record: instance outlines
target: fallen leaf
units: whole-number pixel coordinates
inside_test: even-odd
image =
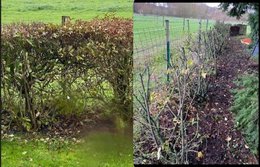
[[[189,66],[192,66],[193,64],[193,60],[191,59],[190,58],[187,62],[188,67]]]
[[[40,114],[40,112],[37,112],[36,115],[37,118]]]
[[[150,100],[153,101],[156,97],[156,93],[154,92],[153,91],[150,95]]]
[[[206,78],[207,73],[203,72],[201,73],[203,74],[201,74],[203,78]]]
[[[203,154],[200,150],[198,153],[197,151],[197,158],[203,158],[204,155]]]
[[[228,143],[231,139],[232,138],[228,136],[226,139],[226,140]]]
[[[161,159],[160,158],[161,152],[161,147],[159,147],[157,154],[157,160]]]

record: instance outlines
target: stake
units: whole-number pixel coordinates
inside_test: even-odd
[[[185,29],[185,18],[183,18],[183,33]]]
[[[170,67],[170,47],[169,32],[169,20],[165,20],[166,26],[166,49],[167,63],[167,82],[169,82],[169,71],[168,71]]]

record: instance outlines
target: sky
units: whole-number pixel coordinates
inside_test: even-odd
[[[208,6],[213,7],[219,7],[217,6],[221,3],[204,3]]]

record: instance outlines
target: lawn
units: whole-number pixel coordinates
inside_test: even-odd
[[[117,0],[119,1],[112,0],[88,0],[90,1],[82,0],[40,0],[36,1],[28,0],[2,0],[2,11],[1,16],[2,24],[5,24],[15,22],[31,22],[35,21],[40,22],[38,21],[49,23],[61,23],[61,16],[70,16],[72,20],[82,19],[87,20],[91,19],[97,16],[101,16],[107,13],[114,13],[118,16],[128,18],[132,18],[133,4],[133,0]]]
[[[198,32],[199,28],[199,19],[185,19],[185,23],[182,22],[184,22],[184,18],[171,17],[153,16],[134,15],[134,36],[135,34],[134,42],[139,42],[141,39],[144,43],[148,43],[153,40],[157,40],[162,37],[162,40],[165,40],[165,25],[164,20],[169,20],[170,34],[170,38],[173,39],[178,39],[182,37],[183,37],[184,33],[188,31],[188,25],[187,20],[189,20],[189,27],[190,33]],[[201,26],[202,30],[206,30],[207,21],[205,19],[201,21]],[[209,20],[208,23],[208,28],[209,28],[216,22],[213,20]],[[184,27],[184,32],[183,29],[183,25]]]
[[[132,137],[115,134],[107,132],[96,132],[88,135],[87,137],[80,140],[74,139],[66,140],[60,139],[49,139],[46,137],[38,137],[38,139],[29,139],[22,137],[20,138],[16,136],[11,138],[1,140],[2,149],[2,153],[1,158],[3,167],[10,167],[15,165],[17,167],[40,167],[38,166],[47,167],[84,167],[93,166],[122,167],[128,167],[132,166],[133,162],[133,156],[132,154],[133,150],[132,141]]]

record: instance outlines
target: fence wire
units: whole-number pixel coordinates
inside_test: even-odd
[[[166,84],[167,69],[166,48],[166,28],[165,19],[169,20],[169,32],[170,52],[173,52],[181,46],[183,45],[183,43],[187,38],[189,34],[195,35],[199,30],[201,25],[201,31],[203,31],[210,28],[215,22],[211,20],[203,20],[182,18],[162,17],[163,16],[153,17],[141,18],[137,16],[134,19],[134,52],[133,56],[134,62],[134,91],[141,87],[139,74],[146,74],[148,66],[151,72],[151,79],[150,81],[151,89],[158,90],[162,86]],[[173,53],[170,54],[173,55]]]

